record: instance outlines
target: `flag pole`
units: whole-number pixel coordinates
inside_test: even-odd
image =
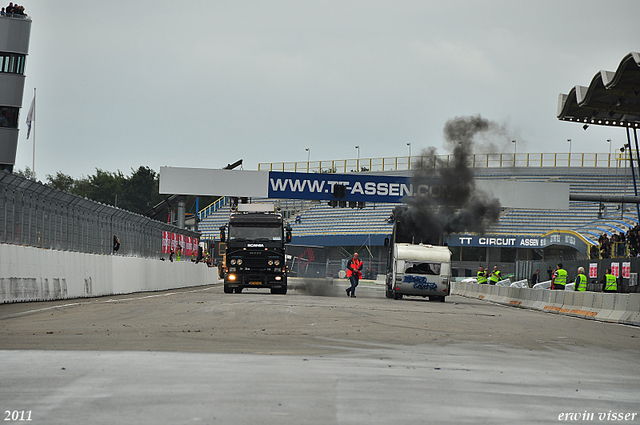
[[[35,109],[36,92],[36,88],[34,87],[33,108],[32,118],[33,124],[33,151],[32,168],[32,172],[35,178],[35,148],[36,144],[35,127],[35,117],[36,113]]]

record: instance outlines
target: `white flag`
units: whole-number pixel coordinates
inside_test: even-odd
[[[34,97],[27,115],[26,121],[27,127],[27,133],[26,138],[28,139],[30,134],[32,121],[33,121],[35,110],[35,95],[34,93]]]

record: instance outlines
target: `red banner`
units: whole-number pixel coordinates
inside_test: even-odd
[[[199,239],[197,238],[180,235],[166,231],[162,231],[162,253],[168,254],[172,251],[176,254],[178,245],[181,245],[181,255],[189,257],[197,253],[199,243]]]
[[[620,277],[620,263],[611,263],[611,274],[617,277]]]

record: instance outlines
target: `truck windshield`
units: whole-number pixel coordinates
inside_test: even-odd
[[[229,240],[278,240],[282,240],[282,227],[278,226],[277,227],[273,226],[272,227],[266,226],[247,226],[229,225]]]
[[[421,263],[405,262],[405,273],[410,274],[416,274],[439,275],[441,268],[441,263]]]

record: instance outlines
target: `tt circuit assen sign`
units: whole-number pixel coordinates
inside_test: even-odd
[[[545,248],[551,246],[564,246],[573,248],[581,252],[586,253],[588,244],[581,236],[576,233],[568,231],[555,231],[539,236],[503,235],[485,235],[487,236],[457,234],[449,236],[447,243],[450,246],[473,247],[489,247],[512,248]]]

